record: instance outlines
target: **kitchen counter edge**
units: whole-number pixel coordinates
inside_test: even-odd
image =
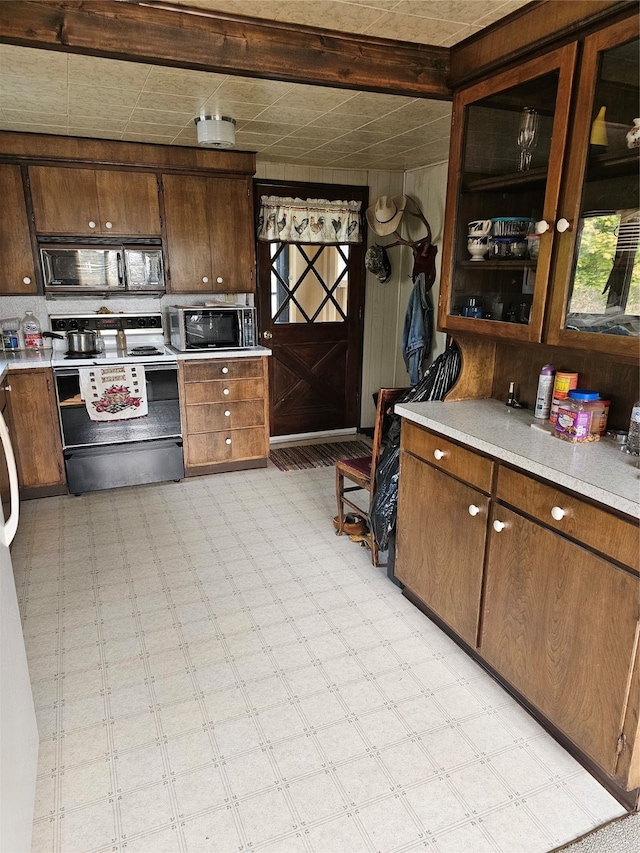
[[[500,401],[485,400],[396,404],[394,412],[406,419],[516,467],[634,518],[640,518],[640,470],[638,458],[625,453],[610,439],[574,445],[557,438],[552,434],[549,422],[535,419],[529,411],[509,409]]]
[[[169,347],[175,353],[178,360],[207,359],[222,359],[270,356],[273,352],[265,347],[257,346],[239,350],[235,349],[223,350],[225,349],[186,352],[177,350],[173,347]]]

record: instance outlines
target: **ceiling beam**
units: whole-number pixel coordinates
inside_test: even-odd
[[[152,64],[351,89],[449,100],[451,93],[447,84],[450,52],[448,48],[362,36],[356,36],[329,30],[221,14],[164,3],[121,0],[62,0],[55,2],[32,0],[3,0],[0,4],[0,42],[42,49],[49,49]]]
[[[535,0],[451,48],[449,83],[452,89],[457,89],[510,64],[517,64],[527,58],[582,37],[611,20],[639,13],[637,0]]]

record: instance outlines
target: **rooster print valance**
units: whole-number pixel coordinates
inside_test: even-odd
[[[282,242],[334,244],[358,243],[362,241],[361,227],[361,201],[333,201],[318,199],[287,198],[274,196],[262,196],[258,220],[257,235],[259,240],[269,242],[277,241]]]

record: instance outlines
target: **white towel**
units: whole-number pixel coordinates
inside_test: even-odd
[[[90,418],[94,421],[112,421],[143,417],[148,414],[148,408],[144,367],[136,365],[117,365],[84,367],[79,368],[80,390]]]

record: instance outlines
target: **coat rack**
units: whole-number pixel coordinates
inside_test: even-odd
[[[438,248],[432,243],[432,232],[428,221],[415,201],[407,197],[407,204],[404,213],[408,213],[421,221],[427,229],[426,236],[418,240],[405,240],[396,229],[393,233],[397,240],[386,245],[385,249],[401,245],[410,246],[414,259],[414,265],[412,275],[414,281],[419,273],[425,273],[425,287],[428,291],[435,282],[436,275],[435,260]],[[409,209],[409,202],[416,210]]]

